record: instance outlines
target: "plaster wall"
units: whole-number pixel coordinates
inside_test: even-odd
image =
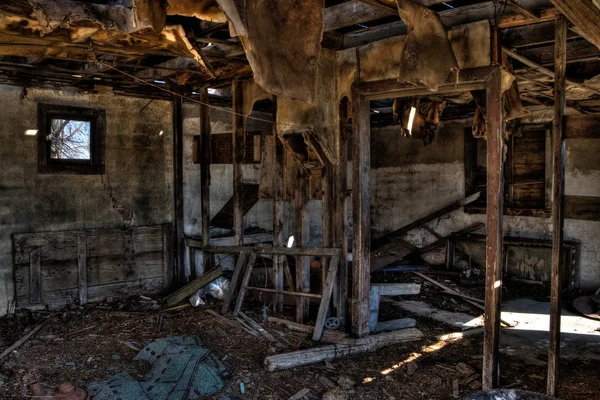
[[[442,125],[432,145],[424,147],[420,140],[402,137],[390,128],[372,128],[372,228],[374,237],[394,230],[464,197],[465,184],[464,163],[464,123],[451,122]],[[566,195],[600,196],[600,163],[598,159],[600,139],[572,139],[567,141]],[[600,285],[600,222],[566,219],[565,224],[565,239],[580,242],[580,252],[575,275],[582,290],[596,290]],[[551,239],[550,218],[504,216],[504,235],[532,238]],[[428,224],[442,237],[477,222],[485,222],[485,214],[469,214],[460,209]],[[422,229],[415,229],[405,236],[407,240],[419,247],[433,242],[436,238]]]
[[[28,89],[26,94],[22,88],[10,86],[0,86],[0,195],[0,315],[9,310],[14,294],[13,275],[12,234],[20,233],[99,228],[118,228],[128,224],[134,226],[159,224],[172,221],[172,118],[170,102],[156,100],[147,105],[149,100],[103,94],[95,95],[36,89]],[[40,102],[102,109],[106,110],[106,128],[105,175],[37,174],[37,136],[25,136],[25,130],[37,128],[37,106]]]

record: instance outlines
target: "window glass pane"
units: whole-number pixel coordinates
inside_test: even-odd
[[[51,150],[50,155],[52,159],[83,160],[90,160],[90,144],[91,140],[90,125],[90,121],[82,121],[58,119],[52,119],[51,122]]]

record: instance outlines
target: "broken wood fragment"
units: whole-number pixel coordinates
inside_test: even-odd
[[[35,335],[53,319],[53,317],[50,317],[35,327],[28,333],[24,336],[15,342],[0,354],[0,363],[9,355],[14,351],[20,347]]]
[[[166,302],[170,306],[177,304],[182,301],[186,299],[205,286],[222,275],[223,272],[220,266],[218,268],[208,271],[202,276],[189,283],[165,298]]]
[[[303,389],[299,391],[288,399],[289,400],[298,400],[302,398],[308,394],[311,390],[312,389],[306,388]]]
[[[280,342],[267,331],[263,327],[250,317],[244,313],[240,311],[238,314],[251,325],[252,328],[262,335],[266,339],[277,347],[282,348],[283,344]]]
[[[270,356],[265,358],[264,362],[265,368],[269,371],[278,371],[317,363],[321,362],[327,358],[332,359],[375,351],[386,346],[411,341],[416,341],[421,339],[423,335],[420,331],[414,328],[407,329],[363,337],[355,340],[355,344],[348,344],[330,345],[287,353]]]

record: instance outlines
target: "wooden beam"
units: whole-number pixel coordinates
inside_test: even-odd
[[[503,131],[503,115],[501,71],[497,68],[490,76],[486,85],[486,105],[488,130],[487,151],[487,230],[485,295],[483,369],[482,376],[483,380],[482,385],[485,391],[491,389],[498,385],[499,372],[498,365],[502,285],[503,247],[503,231],[502,216],[504,194]]]
[[[243,91],[241,82],[235,79],[232,84],[233,128],[232,140],[233,162],[233,222],[234,244],[240,247],[243,243],[243,211],[242,207],[243,197],[243,176],[242,165],[244,160],[245,140],[245,117],[243,113]]]
[[[225,314],[228,312],[233,301],[234,296],[245,265],[248,258],[248,252],[241,252],[238,257],[230,283],[229,289],[227,290],[223,304],[221,310],[221,314]]]
[[[352,308],[352,334],[357,337],[363,337],[369,334],[370,262],[371,254],[370,197],[371,193],[370,180],[370,168],[371,164],[370,155],[370,102],[359,92],[357,88],[353,87],[352,96],[353,138],[353,157],[352,161],[353,169],[352,183],[353,219]]]
[[[482,192],[478,192],[465,198],[450,204],[410,223],[371,242],[371,249],[374,250],[378,249],[389,243],[393,242],[405,234],[414,229],[418,228],[427,223],[437,218],[439,218],[449,213],[467,205],[477,200],[480,196]]]
[[[40,304],[42,301],[42,286],[41,265],[42,249],[41,247],[31,251],[30,256],[29,284],[29,300],[30,304]]]
[[[502,42],[505,47],[512,48],[516,48],[526,46],[535,46],[551,44],[555,41],[555,22],[553,20],[506,29],[502,30]],[[578,35],[569,29],[568,34],[569,38],[577,37]]]
[[[552,172],[553,181],[552,194],[552,213],[551,217],[552,231],[552,251],[550,309],[550,337],[548,361],[547,393],[551,396],[558,396],[560,347],[561,303],[562,279],[561,267],[563,251],[564,210],[563,206],[564,196],[564,178],[566,159],[566,145],[564,141],[564,118],[566,114],[566,88],[567,18],[559,15],[556,20],[555,59],[555,84],[554,91],[555,101],[552,140],[552,157],[553,161]]]
[[[492,19],[496,13],[493,0],[481,3],[478,3],[461,7],[445,10],[438,13],[443,24],[447,27],[451,27],[483,20]],[[344,35],[344,48],[354,47],[395,36],[406,35],[407,28],[404,22],[400,21],[380,25],[367,29],[361,29],[360,31],[350,32]],[[539,0],[521,0],[519,3],[524,7],[531,9],[538,9],[548,4],[545,1]],[[532,23],[532,20],[526,20],[519,14],[520,19],[515,20],[510,26],[517,26]],[[538,21],[544,21],[550,19],[542,12]]]
[[[260,254],[280,255],[291,256],[305,256],[328,257],[332,257],[338,252],[338,248],[325,248],[293,247],[292,248],[284,247],[277,248],[277,247],[244,246],[243,246],[211,246],[204,248],[204,251],[215,253],[233,254],[245,251]]]
[[[591,60],[600,60],[600,50],[586,40],[582,39],[578,40],[569,41],[567,49],[567,63],[583,62]],[[554,52],[555,54],[554,43],[551,44],[528,48],[523,47],[519,49],[519,54],[524,57],[541,65],[547,67],[554,67]]]
[[[334,287],[337,270],[339,264],[340,252],[331,258],[331,265],[327,273],[326,279],[323,281],[322,296],[316,321],[312,339],[315,341],[319,341],[323,332],[325,321],[326,320],[330,302]]]
[[[345,195],[347,188],[348,152],[348,106],[350,106],[346,97],[340,102],[339,109],[339,131],[337,135],[338,164],[334,166],[333,203],[333,242],[335,247],[339,247],[342,251],[341,255],[336,288],[334,292],[334,305],[337,313],[337,317],[341,318],[344,328],[348,320],[347,310],[348,300],[348,209],[348,196]]]
[[[576,26],[583,37],[600,49],[600,9],[595,1],[585,0],[550,0],[560,12],[566,16],[569,20],[572,23]]]
[[[277,138],[277,124],[273,124],[273,146],[270,150],[274,155],[274,159],[272,175],[273,181],[273,247],[282,247],[284,244],[283,229],[283,189],[284,171],[283,167],[284,161],[284,155],[283,146]],[[283,266],[284,260],[284,256],[276,255],[273,259],[275,275],[275,289],[280,290],[284,290],[284,270]],[[283,296],[276,296],[273,309],[277,312],[283,312]],[[273,98],[273,120],[276,121],[277,103],[276,97]],[[289,282],[291,288],[294,288],[293,282]]]
[[[87,237],[85,233],[82,232],[77,234],[77,249],[78,271],[78,292],[80,304],[81,306],[85,306],[87,303],[88,286],[87,277]]]
[[[388,10],[370,5],[358,0],[351,0],[326,8],[324,14],[324,31],[326,32],[386,17],[393,14]],[[397,11],[393,10],[394,15],[398,15]]]
[[[202,276],[184,286],[175,292],[171,294],[165,298],[167,305],[171,306],[175,305],[191,296],[199,290],[208,284],[222,275],[223,270],[219,267],[207,272]]]
[[[505,47],[501,48],[507,55],[516,60],[532,68],[534,68],[545,75],[549,76],[554,78],[555,75],[554,72],[543,66],[524,57],[516,52],[509,49]],[[569,80],[565,82],[571,86],[575,86],[592,92],[600,95],[600,90],[594,88],[585,84],[586,83],[580,83]],[[565,65],[566,63],[566,46],[565,48]]]
[[[175,269],[175,274],[176,282],[180,283],[184,282],[184,262],[185,246],[184,223],[183,174],[184,159],[183,150],[183,102],[180,96],[174,95],[172,102],[173,140],[173,210],[174,242],[174,249],[176,258]]]
[[[506,4],[514,11],[518,14],[529,20],[535,21],[539,21],[539,17],[532,12],[512,0],[506,0]]]
[[[309,216],[307,204],[308,198],[308,180],[304,171],[300,168],[298,168],[295,193],[295,223],[296,221],[295,237],[296,247],[302,248],[308,246],[310,238],[309,233]],[[307,256],[302,255],[296,257],[296,292],[310,292],[310,261]],[[309,302],[303,298],[296,298],[296,322],[303,323],[308,319],[309,313]]]
[[[547,8],[542,10],[541,10],[536,18],[532,18],[526,17],[520,14],[509,15],[502,17],[498,25],[499,29],[510,28],[528,25],[542,22],[547,21],[553,21],[560,12],[555,8]]]
[[[211,157],[211,132],[208,102],[208,87],[204,87],[199,90],[199,101],[202,103],[199,108],[200,130],[200,150],[201,154],[200,163],[201,204],[202,212],[202,248],[210,246],[211,235],[210,226],[210,181],[211,177],[210,173]],[[212,255],[203,250],[202,255],[202,271],[198,274],[201,275],[212,268]]]

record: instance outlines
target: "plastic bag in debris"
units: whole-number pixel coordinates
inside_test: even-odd
[[[206,287],[199,290],[193,295],[188,299],[193,307],[197,307],[206,304],[205,301],[208,297],[220,300],[224,299],[230,284],[229,280],[223,277],[220,277],[209,283]]]
[[[215,299],[222,300],[224,299],[227,292],[229,288],[230,281],[223,277],[219,277],[207,285],[205,289],[204,299],[206,299],[206,296],[210,296]]]
[[[203,289],[199,289],[194,295],[192,295],[189,299],[190,304],[194,307],[199,307],[197,306],[205,305],[205,303],[202,299],[201,296],[202,298]]]

